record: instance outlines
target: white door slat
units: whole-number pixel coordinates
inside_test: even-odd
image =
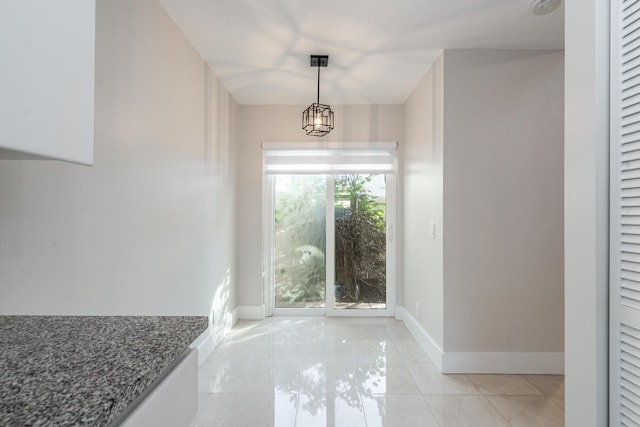
[[[636,117],[637,114],[640,114],[640,103],[636,103],[634,104],[630,104],[624,108],[623,107],[622,113],[622,117],[623,121],[629,120],[633,117]],[[640,75],[634,75],[634,82],[636,81],[640,83]],[[629,79],[629,83],[633,82],[631,81],[633,80]]]
[[[620,204],[621,207],[629,207],[640,206],[640,197],[621,197]]]
[[[631,179],[640,178],[640,168],[636,168],[638,169],[632,169],[626,170],[622,173],[621,178],[623,182],[626,179]]]
[[[611,4],[610,117],[610,232],[610,369],[611,387],[609,407],[610,425],[631,425],[640,426],[640,131],[640,0],[611,0]]]
[[[640,189],[640,178],[631,178],[627,179],[623,179],[621,182],[621,187],[623,190],[630,189]]]
[[[632,289],[636,290],[640,292],[640,282],[638,282],[627,280],[623,280],[621,286],[622,289]]]
[[[620,238],[620,243],[622,244],[635,245],[633,246],[640,244],[640,236],[628,235],[621,235]]]
[[[632,215],[623,215],[620,217],[620,221],[622,224],[629,225],[637,225],[640,223],[640,219],[636,216]]]
[[[621,260],[628,264],[622,265],[622,269],[640,272],[640,255],[633,252],[621,251]]]
[[[621,171],[628,171],[640,169],[640,159],[634,159],[636,160],[631,160],[623,162],[622,161],[621,167]]]
[[[622,226],[622,232],[626,234],[632,234],[636,235],[640,234],[640,228],[639,226],[629,225],[626,225]]]
[[[631,243],[624,243],[624,241],[621,245],[621,252],[624,256],[628,256],[625,254],[636,254],[640,256],[640,245]]]

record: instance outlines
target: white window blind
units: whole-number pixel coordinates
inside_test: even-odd
[[[359,143],[306,143],[262,143],[263,157],[263,173],[268,174],[325,174],[358,173],[368,174],[381,173],[388,174],[395,173],[397,163],[396,158],[397,142]]]
[[[611,277],[610,284],[610,425],[640,426],[640,0],[613,0],[611,4],[611,103],[611,163],[610,270]]]

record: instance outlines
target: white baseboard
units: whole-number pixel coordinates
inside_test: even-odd
[[[402,320],[417,341],[437,368],[443,373],[452,374],[456,373],[465,374],[564,374],[564,353],[518,352],[444,352],[412,315],[412,314],[399,305],[396,309],[396,317]]]
[[[212,323],[210,318],[209,327],[192,343],[191,347],[198,349],[198,366],[201,366],[208,358],[215,349],[222,341],[226,335],[237,321],[238,317],[237,308],[230,312],[226,312],[215,319],[215,323]]]
[[[507,374],[564,374],[564,353],[551,353],[529,352],[522,353],[514,352],[447,352],[444,356],[443,373],[458,373]]]
[[[261,305],[257,306],[237,306],[237,315],[238,319],[245,320],[261,320],[265,319],[265,305]]]
[[[403,306],[396,306],[396,317],[401,319],[411,333],[430,359],[439,370],[443,372],[443,360],[444,352],[440,347],[429,335],[426,331],[412,315]]]
[[[207,359],[222,340],[222,338],[217,339],[216,335],[210,326],[189,346],[198,350],[198,366],[201,366]]]

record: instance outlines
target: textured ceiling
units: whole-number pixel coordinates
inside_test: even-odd
[[[309,66],[309,54],[329,54],[329,67],[321,69],[320,102],[331,104],[400,104],[405,101],[441,50],[494,48],[517,49],[562,49],[564,44],[564,5],[549,15],[537,16],[531,13],[531,0],[222,0],[159,0],[196,49],[213,70],[238,103],[258,105],[283,104],[309,104],[316,99],[317,69]]]

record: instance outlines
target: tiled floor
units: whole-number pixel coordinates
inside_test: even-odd
[[[402,323],[388,318],[302,318],[273,318],[258,322],[240,321],[199,370],[199,410],[191,426],[242,427],[293,426],[300,427],[331,426],[367,427],[489,426],[562,426],[564,417],[564,381],[562,376],[518,375],[442,375],[430,361]]]

